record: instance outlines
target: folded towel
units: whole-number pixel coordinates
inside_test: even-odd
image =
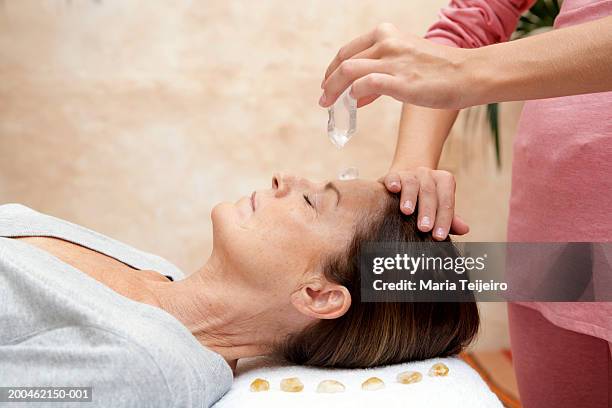
[[[463,361],[457,358],[442,358],[367,369],[330,369],[285,365],[269,358],[260,357],[254,359],[240,360],[232,388],[215,406],[215,408],[240,407],[258,408],[286,407],[293,408],[305,407],[314,408],[332,407],[336,408],[375,407],[393,408],[398,407],[439,407],[502,408],[502,404],[481,378],[478,373]],[[346,389],[343,393],[329,394],[316,393],[318,383],[328,379],[337,380],[345,385]],[[296,393],[284,392],[280,390],[280,380],[289,377],[298,377],[304,385],[303,391]],[[404,371],[420,371],[424,376],[420,382],[412,384],[399,384],[396,379],[397,374]],[[361,383],[372,376],[382,379],[386,385],[383,389],[374,391],[365,391],[361,389]],[[450,370],[446,377],[431,377],[427,375],[429,369],[433,364],[440,362],[446,364]],[[254,378],[262,378],[270,382],[270,390],[263,392],[251,392],[249,387]]]

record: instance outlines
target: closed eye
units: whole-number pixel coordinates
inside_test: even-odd
[[[306,194],[304,194],[303,197],[307,204],[312,207],[314,208],[313,204],[312,203]]]

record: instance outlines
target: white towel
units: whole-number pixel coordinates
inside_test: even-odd
[[[298,366],[284,366],[274,360],[263,358],[240,360],[232,388],[215,406],[215,408],[240,407],[256,408],[261,407],[271,408],[276,407],[297,408],[301,407],[318,408],[330,407],[337,408],[373,407],[394,408],[441,407],[502,408],[502,404],[490,390],[479,374],[463,361],[457,358],[443,358],[368,369],[326,369]],[[333,394],[324,394],[315,392],[319,381],[330,379],[339,381],[346,386],[345,392]],[[304,390],[296,394],[280,391],[280,380],[289,377],[298,377],[304,385]],[[412,384],[401,384],[396,381],[396,375],[404,371],[420,371],[424,376],[420,382]],[[361,389],[361,383],[373,375],[381,379],[386,383],[384,389],[373,391],[365,391]],[[449,367],[448,377],[431,377],[427,375],[429,368],[436,362],[442,362]],[[249,385],[256,378],[262,378],[270,382],[270,390],[265,392],[250,392]]]

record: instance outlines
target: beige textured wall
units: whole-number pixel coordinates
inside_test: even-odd
[[[0,0],[0,202],[21,202],[36,209],[79,223],[171,260],[189,272],[199,266],[208,256],[211,244],[209,213],[213,205],[221,200],[233,199],[269,184],[272,171],[288,170],[317,179],[334,177],[343,166],[356,165],[364,177],[376,178],[386,170],[392,155],[400,105],[388,97],[358,112],[358,133],[343,151],[337,151],[325,137],[326,112],[317,106],[322,71],[340,45],[382,21],[389,21],[406,31],[422,34],[447,0],[380,1],[376,0],[258,1]],[[456,172],[458,180],[458,210],[472,225],[470,240],[504,240],[509,188],[510,145],[519,105],[504,105],[504,169],[496,172],[488,134],[457,124],[442,165]],[[507,344],[503,305],[484,305],[486,325],[481,346]]]

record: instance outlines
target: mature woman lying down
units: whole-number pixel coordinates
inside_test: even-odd
[[[331,367],[367,367],[456,354],[473,339],[480,323],[475,303],[360,303],[358,261],[361,244],[367,241],[431,241],[431,235],[418,232],[414,217],[400,214],[398,200],[377,182],[360,180],[317,183],[293,176],[274,176],[271,189],[258,191],[234,203],[221,203],[213,209],[213,252],[203,267],[187,277],[167,261],[78,226],[17,205],[0,205],[0,276],[0,385],[92,386],[93,406],[210,406],[230,388],[233,367],[239,358],[276,353],[295,363]]]

